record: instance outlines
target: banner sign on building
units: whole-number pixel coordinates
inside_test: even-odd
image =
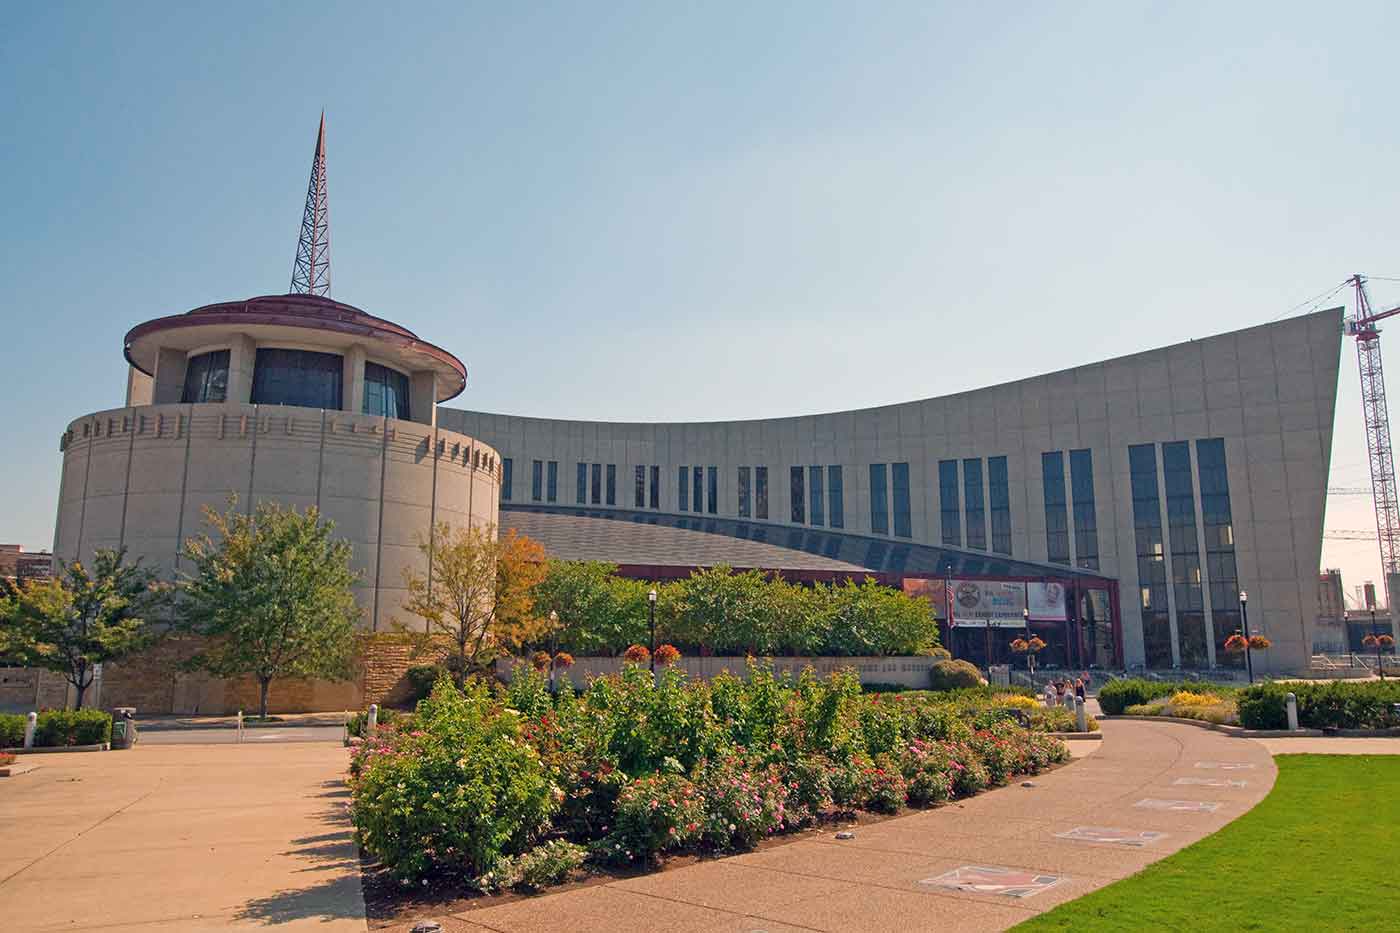
[[[954,620],[957,625],[970,624],[980,626],[989,624],[997,626],[1018,626],[1023,624],[1023,614],[1026,607],[1026,584],[987,580],[953,580],[953,610]]]
[[[941,579],[905,578],[903,582],[903,591],[909,595],[924,599],[931,604],[935,618],[941,622],[947,620],[948,614],[948,602],[946,592],[945,581]]]
[[[1030,619],[1040,621],[1067,621],[1066,589],[1061,583],[1053,582],[1031,582],[1026,584],[1027,592],[1027,604]]]

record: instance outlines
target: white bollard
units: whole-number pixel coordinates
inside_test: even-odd
[[[242,744],[244,737],[244,712],[240,709],[237,715],[237,721],[236,726],[237,730],[236,737],[236,742]]]
[[[1298,731],[1299,729],[1297,706],[1297,700],[1295,694],[1291,692],[1286,695],[1286,702],[1287,724],[1289,731]]]
[[[365,738],[373,737],[377,730],[379,708],[377,704],[371,704],[368,713],[368,718],[365,731]]]
[[[1075,702],[1076,730],[1081,733],[1088,732],[1087,717],[1084,699],[1076,695]]]
[[[27,717],[26,721],[23,747],[29,749],[34,747],[34,739],[37,723],[37,712],[30,712]]]

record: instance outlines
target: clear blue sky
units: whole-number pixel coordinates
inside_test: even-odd
[[[272,4],[8,3],[0,36],[0,359],[7,413],[0,539],[43,547],[51,541],[62,427],[73,417],[122,402],[121,335],[135,322],[209,302],[286,291],[318,113],[327,110],[334,296],[403,323],[467,360],[471,384],[455,404],[505,412],[586,418],[709,419],[827,410],[942,394],[1266,321],[1357,271],[1400,275],[1400,123],[1396,123],[1394,48],[1400,17],[1394,4],[993,4],[980,11],[923,1],[905,4],[596,4]],[[1367,483],[1353,352],[1346,345],[1333,484]],[[1325,561],[1344,566],[1349,584],[1376,575],[1375,545],[1329,546]],[[1368,499],[1333,500],[1330,527],[1372,528]],[[1400,283],[1376,283],[1376,303],[1400,303]],[[1400,325],[1387,345],[1400,392]]]

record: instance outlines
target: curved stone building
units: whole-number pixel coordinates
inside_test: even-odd
[[[60,561],[87,557],[97,548],[122,548],[171,577],[179,571],[181,542],[202,530],[202,508],[224,509],[231,494],[246,508],[266,499],[298,507],[316,505],[354,549],[354,567],[362,575],[357,594],[367,630],[385,630],[401,611],[405,569],[428,571],[418,544],[435,522],[474,526],[496,524],[501,462],[495,450],[474,438],[435,425],[436,405],[464,390],[466,371],[459,359],[401,327],[325,297],[286,294],[212,305],[138,324],[126,336],[124,351],[131,366],[125,407],[85,415],[72,422],[62,437],[63,470],[53,553]]]
[[[641,574],[659,576],[669,567],[719,563],[775,568],[819,578],[867,571],[909,589],[950,579],[961,599],[960,581],[1045,582],[1070,590],[1066,619],[1044,633],[1061,664],[1200,669],[1240,665],[1224,652],[1224,640],[1241,627],[1241,594],[1246,592],[1249,627],[1274,643],[1255,664],[1266,671],[1305,669],[1311,648],[1342,329],[1341,308],[956,395],[867,409],[775,419],[697,423],[578,422],[442,409],[438,423],[489,442],[503,456],[502,523],[537,537],[557,554],[611,559]],[[993,638],[984,619],[970,619],[968,628],[950,634],[955,652],[978,661],[1005,660],[1004,638]]]

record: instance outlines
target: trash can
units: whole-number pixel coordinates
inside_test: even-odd
[[[136,710],[132,707],[121,707],[113,709],[113,721],[111,747],[115,749],[128,749],[133,747],[137,740],[137,732],[135,716]]]

